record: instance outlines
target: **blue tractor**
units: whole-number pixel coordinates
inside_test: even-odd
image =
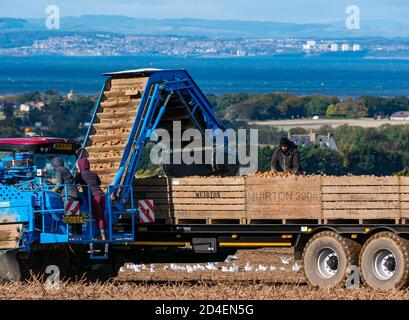
[[[3,158],[0,164],[0,278],[6,280],[17,280],[35,270],[44,271],[47,265],[61,265],[60,271],[66,275],[82,273],[91,270],[99,270],[96,266],[103,266],[116,269],[125,259],[136,259],[148,246],[158,244],[163,245],[175,243],[175,237],[182,237],[186,243],[192,240],[188,228],[183,230],[187,235],[175,235],[181,227],[173,226],[153,225],[150,233],[138,218],[140,208],[133,193],[135,174],[145,145],[156,128],[168,128],[170,121],[181,120],[183,128],[190,127],[195,128],[204,134],[205,129],[225,129],[216,119],[213,107],[186,70],[139,69],[109,74],[94,108],[90,126],[78,156],[82,157],[87,155],[106,186],[107,199],[105,216],[109,226],[107,240],[100,240],[95,237],[97,230],[90,202],[90,195],[86,188],[75,186],[82,190],[79,208],[73,215],[67,202],[66,185],[62,194],[53,192],[53,187],[44,176],[44,171],[35,164],[32,153],[20,151]],[[119,123],[127,123],[130,129],[124,135],[123,141],[116,145],[98,144],[101,139],[109,138],[109,131]],[[115,164],[108,169],[98,165],[97,152],[117,152],[108,161]],[[210,167],[210,172],[236,172],[237,168],[223,168],[215,165]],[[70,227],[73,223],[80,226],[81,232],[71,234]],[[180,168],[174,171],[185,172],[189,169],[194,174],[191,168]],[[127,117],[124,121],[114,118],[122,115]],[[103,133],[98,136],[98,130]],[[201,168],[197,172],[204,172]],[[122,109],[126,105],[128,109]]]

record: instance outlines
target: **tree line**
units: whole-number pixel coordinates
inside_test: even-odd
[[[311,144],[304,147],[299,147],[301,162],[304,170],[307,174],[318,173],[330,175],[374,175],[378,176],[389,175],[409,175],[409,125],[386,125],[376,128],[367,128],[343,125],[334,129],[327,127],[321,127],[319,133],[323,134],[332,133],[337,144],[338,150],[333,150],[326,148],[322,148],[317,144]],[[262,146],[259,150],[259,171],[266,171],[270,170],[270,163],[272,155],[276,147],[274,146]],[[281,132],[276,132],[276,142]],[[303,130],[299,128],[298,133]]]
[[[388,97],[363,96],[355,98],[348,97],[341,99],[335,96],[326,96],[321,94],[317,94],[305,96],[296,96],[289,93],[275,93],[250,95],[248,94],[241,93],[237,94],[233,94],[209,95],[211,101],[216,108],[218,115],[229,121],[245,120],[263,120],[299,118],[316,116],[325,117],[343,117],[347,118],[380,117],[388,117],[398,111],[409,111],[409,98],[404,96]]]
[[[334,129],[330,127],[321,127],[317,133],[322,134],[333,133],[339,150],[323,149],[313,144],[300,148],[301,162],[306,173],[321,173],[333,175],[353,174],[358,175],[365,174],[374,175],[409,174],[409,125],[385,125],[375,128],[341,126]],[[341,101],[339,98],[320,95],[298,97],[285,93],[260,94],[259,95],[235,94],[209,95],[209,99],[214,104],[219,117],[229,128],[249,128],[247,121],[236,121],[242,117],[232,115],[247,114],[248,119],[271,119],[273,114],[276,118],[288,118],[294,116],[326,115],[333,110],[347,110],[352,113],[366,116],[389,115],[396,111],[409,110],[409,100],[405,97],[384,98],[378,97],[362,97],[354,99],[349,98]],[[41,122],[40,133],[45,136],[54,136],[82,140],[88,128],[82,124],[89,121],[96,97],[78,96],[73,99],[68,99],[54,91],[47,91],[43,93],[33,92],[21,95],[1,97],[2,112],[5,119],[0,121],[0,137],[20,137],[24,135],[22,128],[33,126]],[[287,132],[271,127],[259,127],[259,171],[269,170],[272,154],[281,136],[287,136]],[[31,101],[42,101],[45,105],[42,109],[33,108],[23,113],[12,106]],[[304,128],[294,128],[291,132],[309,134]],[[142,162],[149,162],[149,158],[145,156]],[[363,108],[355,108],[357,103]]]

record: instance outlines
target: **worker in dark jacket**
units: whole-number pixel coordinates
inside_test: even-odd
[[[72,200],[80,201],[80,198],[78,190],[76,186],[75,180],[69,169],[65,167],[64,160],[59,157],[54,157],[51,162],[52,167],[55,174],[55,182],[56,186],[51,190],[60,194],[64,200],[66,205]],[[82,234],[82,226],[78,224],[75,225],[69,225],[69,231],[70,235],[75,234]],[[66,184],[68,186],[62,186]]]
[[[283,172],[288,173],[298,174],[302,174],[302,171],[298,149],[298,147],[286,137],[280,138],[280,144],[278,148],[273,155],[271,165],[271,170],[274,172],[279,172],[277,167],[279,164]]]
[[[105,202],[106,198],[104,193],[100,186],[101,184],[101,180],[95,172],[90,170],[90,164],[88,158],[82,158],[77,161],[77,168],[79,172],[76,176],[76,183],[83,185],[87,185],[90,190],[91,194],[91,205],[93,216],[95,217],[100,232],[101,240],[106,240],[105,229],[107,226],[105,219]]]
[[[65,167],[64,160],[59,157],[54,157],[51,162],[52,167],[55,174],[55,182],[56,186],[51,190],[61,194],[65,198],[66,194],[68,198],[79,199],[79,193],[77,187],[73,185],[75,185],[75,180],[69,169]],[[65,191],[63,184],[68,185],[72,186],[67,186]],[[69,199],[64,199],[67,200]]]

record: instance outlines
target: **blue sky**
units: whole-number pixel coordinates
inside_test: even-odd
[[[345,20],[345,6],[353,4],[359,6],[362,20],[393,20],[409,23],[409,0],[0,0],[0,17],[41,18],[45,16],[45,9],[47,5],[54,4],[60,6],[61,16],[78,16],[86,14],[103,14],[126,15],[136,17],[159,18],[197,18],[222,20],[227,19],[242,20],[297,22],[303,23],[308,22],[324,22]]]

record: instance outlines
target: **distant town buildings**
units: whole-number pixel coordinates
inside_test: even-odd
[[[345,52],[346,51],[350,51],[350,47],[348,43],[344,43],[343,45],[342,43],[341,50]]]
[[[298,53],[302,52],[309,53],[344,52],[354,52],[368,49],[373,50],[409,50],[409,45],[402,43],[393,44],[389,46],[369,43],[362,40],[358,43],[342,40],[310,39],[310,40],[290,38],[277,39],[273,38],[265,38],[261,39],[253,38],[214,38],[183,36],[161,36],[126,34],[110,34],[88,33],[75,35],[51,36],[45,39],[35,40],[31,45],[9,48],[0,48],[0,54],[13,55],[45,55],[90,56],[120,56],[124,55],[139,56],[153,55],[170,56],[234,56],[238,57],[255,56],[267,56]]]
[[[361,51],[362,49],[360,44],[354,44],[352,48],[353,51]]]
[[[67,94],[66,98],[69,100],[76,100],[78,96],[77,95],[73,90],[72,88],[68,94]]]
[[[352,44],[341,42],[336,42],[324,40],[319,41],[319,42],[315,40],[308,40],[306,43],[302,44],[302,50],[305,52],[319,52],[317,53],[323,52],[321,53],[330,52],[336,52],[340,51],[345,52],[353,51],[355,52],[360,51],[362,50],[362,46],[360,44],[356,43]]]
[[[19,108],[20,112],[28,112],[33,109],[37,109],[40,110],[46,105],[44,103],[40,101],[38,102],[30,101],[32,102],[28,102],[21,104],[20,104]]]

